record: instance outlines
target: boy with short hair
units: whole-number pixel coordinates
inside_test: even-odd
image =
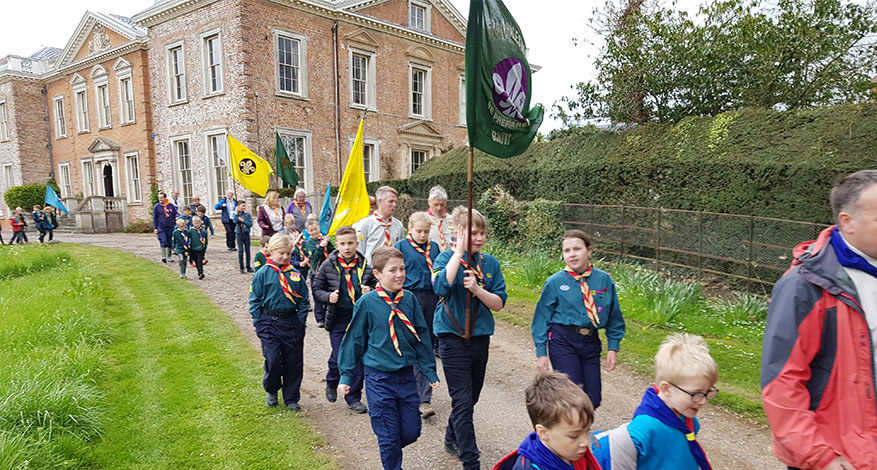
[[[712,470],[704,452],[695,438],[701,427],[696,417],[700,408],[717,395],[719,390],[713,387],[718,379],[718,369],[702,337],[685,333],[671,334],[663,343],[655,356],[656,385],[647,390],[628,427],[628,432],[637,450],[637,469],[642,470],[657,470],[670,468],[681,470]]]
[[[193,214],[190,206],[183,206],[179,215],[178,214],[178,218],[185,220],[187,224],[187,228],[192,228],[192,222]]]
[[[215,236],[215,232],[212,224],[209,217],[206,214],[206,207],[199,204],[196,211],[198,216],[201,220],[202,226],[205,230],[209,232],[211,238]],[[205,256],[201,264],[205,265],[209,262],[206,258],[206,251]]]
[[[246,211],[246,202],[242,200],[236,202],[232,201],[235,207],[229,218],[235,233],[235,240],[237,247],[240,271],[243,275],[245,271],[244,257],[246,257],[246,272],[252,273],[251,260],[251,248],[250,233],[253,223],[251,214]]]
[[[184,219],[180,218],[176,220],[176,228],[172,235],[172,246],[175,252],[179,257],[179,269],[180,279],[186,279],[187,260],[191,247],[191,235]]]
[[[364,295],[355,305],[349,328],[341,343],[337,363],[341,374],[338,391],[345,394],[351,390],[349,385],[358,366],[364,369],[365,387],[372,427],[378,439],[382,463],[385,470],[401,470],[403,448],[417,440],[421,430],[418,387],[414,374],[414,364],[418,366],[434,390],[439,385],[429,332],[416,297],[409,291],[403,289],[406,277],[405,263],[401,251],[390,247],[380,247],[372,254],[373,272],[379,282],[374,291]]]
[[[526,407],[535,431],[526,438],[517,449],[505,457],[492,468],[495,470],[601,470],[590,450],[590,428],[594,419],[594,408],[586,393],[564,374],[555,371],[540,373],[525,391]]]
[[[330,254],[328,259],[321,264],[312,284],[312,290],[315,301],[326,304],[325,329],[329,332],[331,347],[331,354],[328,361],[329,370],[326,376],[326,397],[329,402],[336,402],[337,392],[340,376],[337,364],[338,351],[348,325],[352,318],[355,304],[363,294],[367,293],[377,284],[372,272],[372,267],[367,264],[363,255],[357,251],[358,245],[357,234],[351,226],[339,227],[336,233],[336,241],[337,249]],[[362,366],[360,363],[351,373],[350,380],[347,384],[352,388],[344,397],[349,409],[357,413],[366,413],[367,407],[360,401],[363,384]]]
[[[313,288],[313,280],[318,269],[323,262],[330,256],[328,255],[336,249],[331,241],[330,237],[322,235],[319,220],[315,214],[311,213],[307,217],[305,225],[309,238],[305,241],[301,250],[302,257],[308,259],[306,266],[302,271],[303,277],[309,277]],[[315,301],[314,306],[314,316],[319,328],[325,327],[325,314],[326,306],[319,302]],[[314,269],[309,269],[312,265]]]
[[[200,217],[196,216],[192,218],[192,228],[188,229],[191,247],[189,251],[189,256],[192,259],[197,270],[199,279],[204,279],[203,265],[203,261],[208,242],[208,232],[201,224]]]

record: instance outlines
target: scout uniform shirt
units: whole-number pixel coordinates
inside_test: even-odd
[[[466,295],[467,289],[463,286],[464,272],[465,268],[461,265],[453,282],[448,284],[446,274],[446,266],[454,252],[449,250],[439,254],[434,264],[433,287],[434,292],[441,298],[436,309],[434,319],[434,332],[436,336],[443,334],[451,334],[462,336],[462,332],[458,331],[449,318],[443,306],[446,302],[460,328],[465,328],[466,306]],[[480,266],[484,275],[483,282],[483,288],[489,292],[498,295],[505,305],[507,298],[505,282],[498,261],[493,256],[481,253],[473,255],[473,263]],[[472,303],[472,318],[477,311],[477,318],[472,331],[472,336],[493,335],[495,323],[492,312],[473,296]],[[464,253],[462,260],[466,262],[468,254]]]
[[[363,365],[386,372],[394,372],[417,363],[430,383],[437,382],[436,365],[428,330],[420,307],[414,294],[404,289],[397,307],[407,316],[417,332],[419,339],[414,335],[398,316],[393,318],[394,331],[397,337],[400,355],[391,339],[388,319],[391,312],[389,304],[374,290],[363,296],[357,301],[349,327],[341,343],[338,355],[338,367],[341,375],[340,383],[350,384],[357,361],[360,357]],[[395,299],[397,293],[385,291],[391,299]]]
[[[191,251],[206,251],[207,247],[208,239],[208,234],[206,229],[202,226],[200,230],[193,228],[188,229],[188,233],[190,238]]]
[[[285,313],[285,316],[296,316],[303,326],[305,325],[310,307],[308,289],[300,273],[293,268],[282,273],[292,291],[295,302],[291,301],[285,294],[281,285],[279,273],[269,266],[254,274],[249,297],[250,313],[255,324],[263,313],[280,316]]]
[[[592,272],[586,281],[593,298],[599,320],[599,325],[593,325],[587,315],[580,285],[566,270],[560,271],[547,278],[534,313],[531,330],[538,357],[547,355],[547,343],[550,324],[570,325],[581,328],[605,328],[606,332],[608,350],[618,350],[620,342],[625,335],[625,325],[616,293],[615,285],[608,273],[593,267]]]
[[[335,251],[335,248],[333,244],[330,240],[325,248],[319,246],[322,240],[312,237],[303,243],[302,255],[310,259],[310,268],[309,277],[313,278],[316,274],[321,264],[328,259],[328,255]],[[324,236],[325,238],[329,238],[328,236]]]
[[[413,241],[409,236],[396,243],[395,247],[402,252],[404,260],[406,275],[404,285],[404,289],[415,291],[428,290],[432,291],[432,270],[427,261],[425,254],[429,255],[430,261],[434,263],[435,260],[441,252],[438,245],[434,242],[429,241],[423,245],[417,245],[423,252],[419,251],[412,245]]]
[[[257,272],[267,263],[268,256],[264,250],[266,247],[262,247],[256,254],[254,258],[254,271]]]
[[[440,251],[450,250],[456,241],[455,231],[455,227],[453,223],[453,219],[450,214],[446,213],[444,217],[438,217],[428,210],[427,213],[431,218],[433,222],[430,232],[430,240],[438,244]]]
[[[184,252],[188,252],[191,248],[191,235],[190,230],[179,231],[179,229],[175,229],[172,236],[173,244],[174,251],[178,254],[183,254]]]
[[[390,228],[389,226],[390,238],[388,245],[386,242],[385,231],[385,227],[378,221],[376,216],[373,214],[355,223],[353,226],[360,241],[360,247],[365,256],[367,262],[371,264],[371,255],[378,247],[385,246],[392,246],[398,241],[403,238],[404,229],[402,223],[396,217],[391,217]]]

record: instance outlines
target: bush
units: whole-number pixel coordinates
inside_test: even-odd
[[[523,221],[522,232],[527,248],[554,254],[560,253],[560,240],[564,230],[561,217],[562,203],[558,201],[552,201],[545,199],[536,199],[530,203]]]
[[[140,219],[132,220],[128,226],[124,228],[124,233],[152,233],[154,230],[151,221],[144,220]]]
[[[12,209],[17,207],[21,207],[28,212],[32,209],[34,205],[44,205],[47,184],[32,183],[10,188],[5,194],[4,198],[8,207]],[[49,180],[48,185],[52,186],[56,193],[60,194],[60,190],[54,182],[54,180]]]
[[[477,204],[478,209],[486,218],[492,238],[501,243],[511,245],[517,245],[521,239],[521,221],[526,209],[525,204],[518,201],[500,185],[496,185],[483,193]]]

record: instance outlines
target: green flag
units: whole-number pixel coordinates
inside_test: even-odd
[[[466,113],[469,141],[471,146],[497,157],[507,158],[519,155],[528,148],[543,120],[544,110],[540,104],[530,108],[532,87],[531,72],[526,56],[526,45],[517,23],[505,7],[502,0],[470,0],[465,57],[466,99]]]
[[[276,141],[275,146],[276,166],[275,164],[276,173],[285,183],[291,187],[296,187],[299,181],[298,174],[289,158],[288,154],[279,134],[275,131]]]

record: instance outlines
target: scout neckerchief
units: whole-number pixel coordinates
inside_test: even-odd
[[[170,201],[166,199],[161,205],[162,205],[164,212],[166,218],[170,218],[170,214],[168,210],[168,206],[170,203]]]
[[[391,246],[391,241],[390,228],[392,224],[392,215],[388,220],[384,220],[378,211],[374,211],[373,215],[376,219],[384,228],[384,246]]]
[[[587,315],[591,322],[595,327],[599,326],[599,319],[592,294],[586,281],[592,272],[592,266],[589,266],[585,272],[581,274],[567,266],[565,269],[568,274],[575,280],[579,282]]]
[[[429,252],[420,247],[413,239],[409,233],[407,239],[411,245],[414,249],[425,257],[430,273],[432,272],[433,268],[433,261],[430,257]],[[428,248],[429,250],[429,245]]]
[[[279,280],[281,288],[284,294],[293,304],[297,304],[296,298],[300,299],[302,296],[293,290],[290,286],[287,277],[282,273],[286,272],[293,271],[293,267],[288,263],[281,268],[272,259],[267,259],[266,266],[270,267],[279,274]]]
[[[204,245],[206,244],[206,237],[207,233],[206,229],[200,228],[196,228],[196,232],[197,231],[199,235],[199,239],[201,244]]]
[[[183,240],[183,243],[184,251],[188,251],[190,247],[190,244],[189,237],[187,236],[185,231],[180,231],[181,236]]]
[[[653,417],[662,423],[670,427],[683,433],[688,441],[689,449],[701,470],[710,470],[712,469],[702,448],[696,440],[696,436],[694,432],[694,424],[692,419],[685,417],[683,422],[666,404],[658,395],[656,387],[653,386],[648,388],[643,397],[641,403],[635,411],[634,418],[639,415],[645,415]]]
[[[391,310],[388,321],[390,336],[397,352],[401,357],[402,353],[400,349],[393,321],[394,317],[398,317],[404,324],[414,335],[419,342],[420,340],[419,336],[409,318],[397,307],[403,296],[403,291],[399,290],[394,299],[391,299],[382,286],[378,285],[375,290],[381,298],[388,304]]]
[[[482,258],[479,254],[475,254],[472,258],[477,258],[475,269],[473,271],[476,276],[478,284],[484,285],[485,281],[485,276],[482,270]],[[461,264],[465,270],[470,270],[467,260],[467,256],[464,256],[461,260]]]
[[[328,259],[329,255],[328,246],[329,245],[322,247],[324,255],[323,260]],[[313,238],[318,242],[317,247],[318,249],[319,247],[319,242],[321,242],[323,237],[320,235],[318,236]]]
[[[300,236],[297,240],[295,246],[296,249],[300,251],[299,252],[303,254],[303,247],[304,237],[302,237]]]
[[[295,204],[299,209],[301,213],[301,215],[305,215],[306,211],[306,201],[301,203],[296,201]]]
[[[446,244],[444,235],[443,231],[443,227],[444,217],[439,217],[432,213],[431,209],[427,209],[427,214],[438,219],[438,223],[439,243],[441,251],[446,251]]]
[[[337,259],[340,266],[344,269],[344,273],[348,294],[352,303],[355,303],[356,299],[354,285],[352,279],[352,274],[355,270],[357,266],[358,256],[354,256],[354,257],[350,262],[346,262],[340,254]]]

